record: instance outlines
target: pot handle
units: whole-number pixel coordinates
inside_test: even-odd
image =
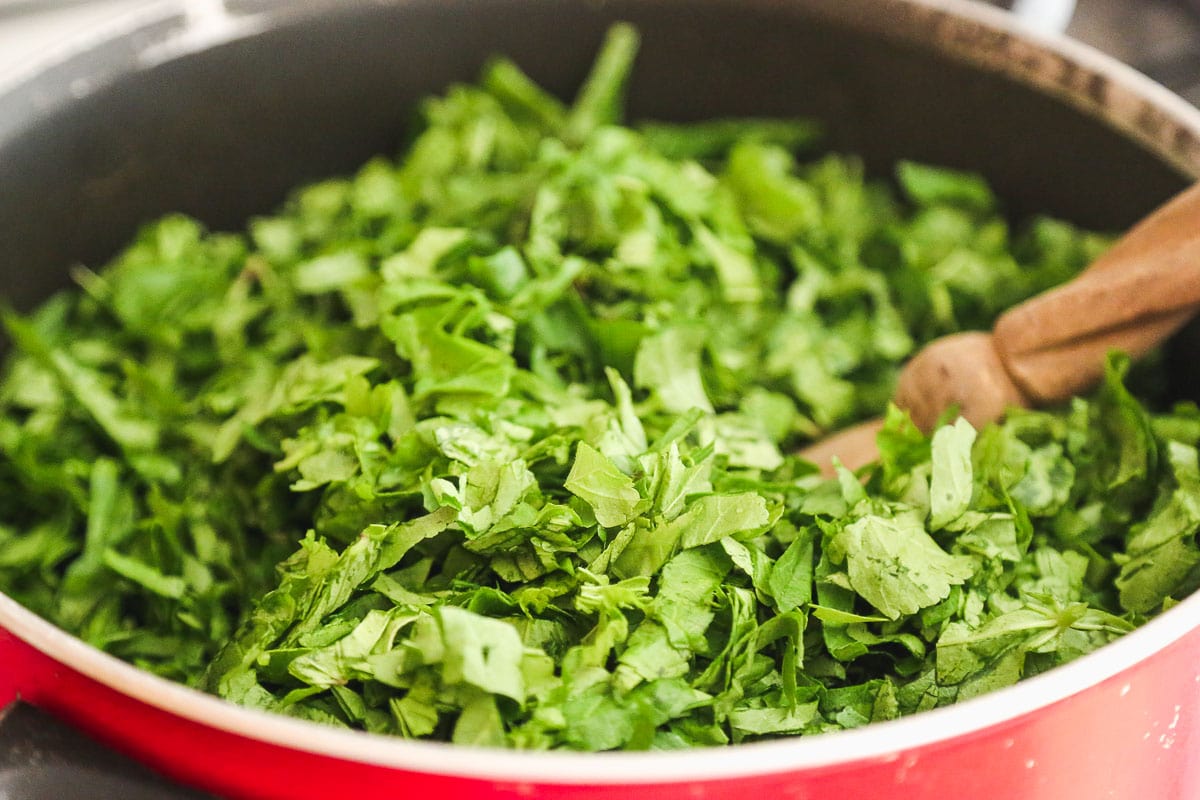
[[[125,800],[203,800],[209,796],[194,790],[175,785],[141,765],[109,749],[66,725],[49,714],[21,701],[15,701],[0,711],[0,797],[57,797],[81,800],[106,800],[119,797]]]

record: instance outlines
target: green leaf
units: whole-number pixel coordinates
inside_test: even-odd
[[[704,342],[704,333],[694,326],[682,326],[671,328],[643,339],[638,349],[634,366],[634,380],[638,387],[652,389],[666,411],[683,413],[695,408],[711,412],[713,407],[706,393],[700,372],[700,350]]]
[[[1178,591],[1195,568],[1200,565],[1200,548],[1195,540],[1200,527],[1200,467],[1196,448],[1171,441],[1166,448],[1175,486],[1165,490],[1154,511],[1146,521],[1131,528],[1127,543],[1129,560],[1124,563],[1115,581],[1122,608],[1139,613],[1150,613]]]
[[[152,449],[157,444],[160,432],[153,423],[138,416],[134,410],[112,393],[101,374],[80,364],[61,349],[55,349],[43,340],[35,328],[9,312],[3,315],[4,326],[17,345],[34,357],[53,373],[64,388],[110,438],[125,451],[130,453]]]
[[[762,298],[762,287],[756,273],[752,255],[741,252],[715,235],[705,227],[699,225],[694,231],[699,243],[714,265],[721,287],[724,300],[733,303],[759,303]]]
[[[776,707],[736,709],[729,714],[729,725],[739,737],[758,735],[800,733],[818,718],[818,703],[812,702],[789,708]]]
[[[838,536],[840,549],[845,552],[850,587],[891,620],[914,613],[945,598],[953,586],[962,583],[974,574],[975,568],[971,559],[946,553],[927,533],[916,515],[907,514],[891,517],[868,515],[848,524]]]
[[[814,561],[814,539],[810,529],[805,528],[800,530],[795,538],[776,561],[770,572],[768,583],[770,594],[774,597],[777,609],[783,613],[806,605],[811,601]]]
[[[568,137],[582,140],[600,126],[618,123],[623,115],[624,92],[640,42],[639,34],[633,26],[625,23],[619,23],[610,27],[591,71],[585,80],[568,115],[566,132]]]
[[[658,591],[653,601],[653,615],[664,627],[671,642],[677,647],[686,647],[692,650],[704,650],[703,635],[715,617],[714,597],[729,569],[728,560],[708,548],[684,551],[673,557],[662,569],[658,579]]]
[[[479,694],[464,704],[450,739],[456,744],[480,747],[502,747],[506,742],[503,722],[493,697],[488,694]]]
[[[738,533],[753,531],[767,524],[769,515],[765,501],[760,495],[747,492],[728,495],[709,495],[698,499],[689,505],[688,510],[679,518],[686,521],[682,523],[681,547],[685,549],[709,544]]]
[[[526,699],[522,667],[523,645],[515,628],[507,622],[482,616],[449,605],[437,610],[445,652],[443,659],[443,679],[448,683],[466,683],[490,693],[497,694],[522,702]]]
[[[619,658],[615,678],[619,686],[626,692],[644,681],[653,681],[663,678],[679,678],[687,676],[690,666],[687,650],[676,647],[672,642],[665,628],[652,622],[643,622],[631,634]]]
[[[1115,354],[1106,361],[1106,376],[1097,400],[1100,429],[1104,431],[1113,454],[1106,467],[1109,490],[1130,495],[1131,499],[1139,498],[1147,492],[1143,479],[1150,477],[1157,465],[1157,451],[1149,418],[1145,410],[1124,385],[1123,381],[1129,367],[1129,358]]]
[[[561,128],[566,118],[566,110],[558,99],[546,92],[534,82],[512,61],[502,57],[493,59],[485,68],[481,80],[482,85],[516,113],[534,118],[542,127],[552,131]]]
[[[421,231],[413,242],[403,251],[387,258],[380,264],[380,273],[385,281],[394,282],[406,279],[434,276],[440,262],[467,241],[469,235],[467,230],[452,228],[426,228]]]
[[[795,165],[790,154],[781,148],[752,141],[743,141],[734,146],[730,153],[725,177],[741,205],[748,220],[763,236],[774,241],[785,242],[817,224],[821,214],[819,199],[813,187],[791,174]]]
[[[597,521],[606,527],[617,527],[625,525],[638,513],[638,507],[641,497],[634,486],[631,478],[623,473],[603,455],[585,442],[578,445],[571,470],[564,483],[566,489],[589,504],[596,516]]]
[[[925,205],[949,204],[983,212],[992,210],[997,203],[986,181],[979,175],[902,160],[897,166],[896,174],[901,187],[914,202]]]
[[[781,146],[793,151],[809,147],[820,139],[823,132],[820,124],[808,119],[739,118],[708,120],[684,124],[673,124],[660,122],[642,123],[638,128],[650,145],[665,156],[675,159],[703,159],[721,157],[732,147],[743,141],[752,141]]]
[[[975,429],[964,419],[960,418],[953,425],[941,427],[933,433],[931,448],[932,471],[930,485],[930,527],[934,530],[945,528],[962,515],[969,506],[974,487],[971,456],[971,449],[976,437]]]
[[[342,251],[324,255],[298,265],[293,278],[298,292],[309,294],[318,294],[335,290],[358,282],[369,274],[369,265],[362,255],[353,251]]]
[[[123,555],[109,547],[103,554],[104,564],[118,574],[144,587],[155,594],[172,599],[180,599],[188,589],[186,583],[182,577],[164,575],[161,571],[140,561]]]

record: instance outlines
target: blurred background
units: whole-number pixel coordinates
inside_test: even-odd
[[[1028,25],[1046,30],[1060,29],[1065,25],[1067,34],[1110,53],[1162,83],[1200,106],[1200,0],[1006,0],[996,0],[991,4],[1005,7],[1022,16]],[[95,28],[114,16],[153,4],[154,0],[0,0],[0,72],[21,66],[56,45]]]
[[[1067,29],[1068,34],[1113,55],[1152,77],[1188,99],[1194,104],[1200,105],[1200,0],[1078,0],[1073,17]]]

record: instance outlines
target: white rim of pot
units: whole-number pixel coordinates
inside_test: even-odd
[[[661,752],[612,752],[608,753],[534,752],[470,748],[445,743],[417,741],[341,729],[242,707],[141,670],[96,649],[0,594],[0,626],[56,661],[135,700],[205,726],[294,750],[408,771],[520,784],[600,785],[677,783],[741,778],[859,762],[896,760],[899,754],[1011,722],[1091,688],[1135,666],[1200,628],[1200,591],[1138,629],[1086,656],[1010,687],[946,707],[851,730],[716,748]],[[1061,56],[1157,107],[1172,120],[1200,137],[1200,110],[1134,70],[1089,47],[1060,36],[1032,36],[1004,12],[967,0],[906,0],[913,4],[960,17]],[[63,62],[115,36],[172,19],[197,21],[174,3],[162,2],[142,8],[46,54],[41,66]],[[184,36],[180,53],[188,51],[187,43],[212,44],[222,29],[212,25],[204,35]],[[7,81],[0,75],[0,93],[41,70],[32,64]],[[248,31],[226,26],[224,35],[235,39]],[[1037,85],[1037,77],[1020,73],[1016,79]],[[217,3],[205,3],[209,26]]]

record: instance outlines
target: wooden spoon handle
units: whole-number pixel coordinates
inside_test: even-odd
[[[1159,344],[1190,318],[1200,306],[1200,184],[1196,184],[1167,203],[1129,231],[1116,245],[1073,280],[1022,303],[1000,316],[992,334],[961,334],[935,340],[920,351],[900,373],[895,399],[921,429],[929,432],[943,412],[954,405],[975,426],[996,420],[1007,406],[1040,406],[1061,402],[1093,386],[1102,376],[1107,352],[1120,349],[1137,358]]]
[[[1024,302],[1000,316],[992,333],[969,333],[943,337],[925,346],[906,364],[899,377],[895,399],[920,429],[929,432],[947,409],[957,406],[964,417],[977,426],[998,419],[1007,407],[1045,405],[1063,401],[1095,385],[1103,375],[1106,353],[1117,348],[1136,358],[1161,343],[1200,309],[1200,182],[1168,202],[1128,232],[1119,242],[1074,280]],[[836,455],[851,469],[864,465],[875,456],[874,441],[879,422],[861,424],[800,451],[829,474],[831,457]]]
[[[1059,403],[1095,384],[1102,375],[1105,354],[1117,348],[1136,358],[1156,346],[1185,323],[1200,306],[1200,183],[1175,198],[1139,224],[1077,278],[1014,307],[999,318],[993,331],[996,350],[1013,381],[1035,405]]]
[[[817,465],[821,473],[828,477],[834,474],[834,458],[849,469],[855,470],[877,459],[879,455],[876,439],[884,424],[883,418],[873,418],[836,432],[802,449],[799,453],[800,457]]]
[[[1164,341],[1200,309],[1200,184],[1195,184],[1144,219],[1078,277],[1002,313],[991,333],[960,333],[930,342],[902,369],[894,400],[926,434],[948,408],[956,407],[975,426],[999,419],[1007,407],[1059,403],[1094,385],[1104,373],[1104,359],[1109,350],[1123,350],[1136,358]],[[836,455],[852,470],[870,461],[879,422],[867,422],[811,446],[799,453],[829,473],[829,459]]]

